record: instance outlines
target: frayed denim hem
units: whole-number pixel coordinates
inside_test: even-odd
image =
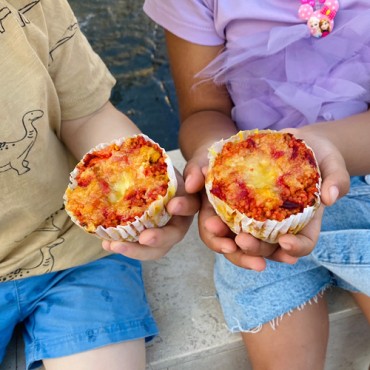
[[[228,329],[230,332],[235,333],[241,332],[242,333],[249,333],[254,334],[259,333],[262,329],[264,325],[269,324],[272,330],[276,330],[284,318],[286,316],[290,316],[295,310],[302,311],[307,305],[318,304],[319,299],[323,297],[325,292],[333,286],[331,284],[327,284],[320,292],[310,299],[300,305],[296,307],[291,309],[277,317],[276,317],[265,323],[262,323],[255,327],[251,329],[243,329],[243,327],[239,321],[236,317],[233,318],[238,324]]]

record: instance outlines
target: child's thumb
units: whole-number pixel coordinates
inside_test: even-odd
[[[204,176],[202,172],[202,168],[196,163],[195,162],[189,161],[186,166],[184,170],[184,174],[185,188],[186,192],[190,194],[198,192],[202,190],[204,186]]]
[[[337,163],[334,161],[327,166],[323,165],[319,168],[321,168],[322,181],[323,180],[321,187],[321,200],[326,206],[330,206],[336,202],[340,198],[347,194],[349,190],[350,184],[350,177],[346,168],[343,161],[338,159]]]

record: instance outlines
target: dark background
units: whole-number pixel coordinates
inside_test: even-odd
[[[128,115],[138,126],[145,133],[167,150],[178,149],[178,115],[174,87],[170,74],[166,54],[163,30],[148,18],[142,10],[143,0],[89,0],[84,2],[77,0],[68,0],[77,17],[82,31],[86,36],[94,49],[105,62],[117,81],[112,93],[111,101],[118,109]]]

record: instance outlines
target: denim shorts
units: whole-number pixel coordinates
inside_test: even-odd
[[[118,255],[111,255],[102,259],[77,267],[58,272],[8,282],[0,283],[0,364],[4,356],[6,347],[10,340],[15,326],[20,323],[24,335],[27,369],[34,369],[41,365],[41,359],[66,356],[114,343],[142,338],[151,339],[158,331],[147,302],[143,283],[141,262]]]
[[[295,265],[290,265],[267,260],[267,268],[262,273],[240,268],[232,264],[221,255],[217,254],[214,274],[216,289],[221,305],[227,326],[231,332],[246,331],[258,331],[261,326],[267,322],[274,323],[283,315],[309,302],[330,286],[338,286],[349,291],[360,292],[370,296],[370,185],[366,182],[364,177],[352,177],[351,182],[351,189],[349,193],[338,201],[332,206],[325,209],[320,238],[313,252],[308,256],[301,258]]]

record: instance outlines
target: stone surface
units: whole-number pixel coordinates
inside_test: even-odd
[[[117,81],[116,85],[113,90],[111,99],[114,105],[129,116],[139,127],[145,133],[167,150],[178,149],[177,135],[178,129],[178,115],[174,87],[169,71],[165,47],[164,37],[162,29],[154,24],[142,11],[143,0],[91,0],[87,1],[69,0],[70,4],[78,19],[81,29],[88,39],[94,49],[105,62]]]

